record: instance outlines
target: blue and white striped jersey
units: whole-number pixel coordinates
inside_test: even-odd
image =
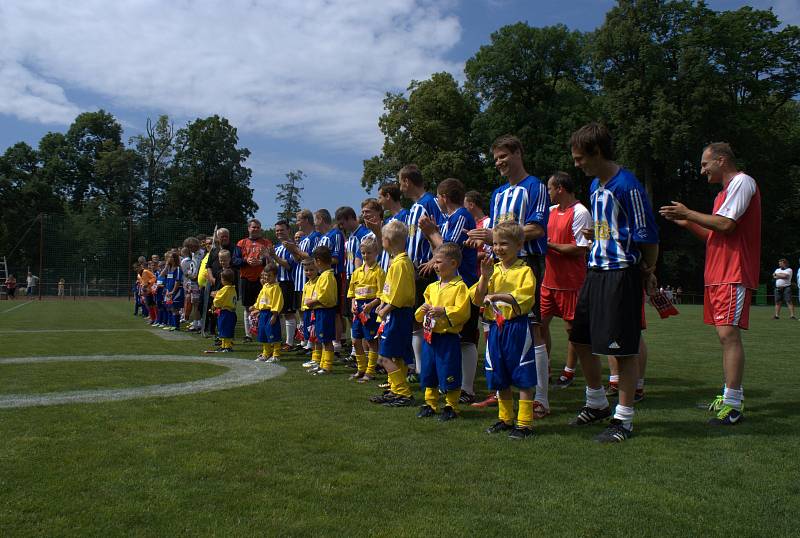
[[[595,178],[590,187],[591,214],[594,220],[595,237],[588,259],[588,266],[605,270],[620,269],[638,264],[641,259],[641,252],[635,243],[656,244],[659,240],[658,231],[650,204],[645,190],[633,173],[621,167],[617,174],[604,185],[600,184],[599,179]]]
[[[362,259],[360,248],[361,239],[371,232],[363,225],[360,224],[347,239],[346,244],[345,274],[349,280],[356,268],[355,265],[355,259]]]
[[[450,242],[455,243],[461,246],[462,256],[462,261],[459,267],[458,271],[465,284],[470,287],[478,281],[477,268],[477,250],[463,245],[468,237],[466,233],[476,227],[475,220],[466,208],[461,207],[451,214],[442,217],[445,219],[440,227],[440,233],[444,242]]]
[[[287,261],[290,267],[287,269],[280,265],[278,265],[277,281],[279,282],[294,281],[294,274],[297,264],[293,257],[283,244],[279,243],[275,250],[276,257]]]
[[[442,214],[434,196],[430,193],[426,193],[410,208],[406,223],[409,229],[409,239],[406,250],[408,255],[414,266],[416,268],[430,260],[431,256],[431,245],[417,225],[422,216],[428,216],[439,227],[442,222]]]
[[[490,201],[490,222],[488,227],[492,227],[501,222],[510,220],[517,222],[521,225],[530,224],[538,224],[545,232],[543,236],[538,239],[525,242],[519,254],[521,256],[532,254],[545,255],[547,247],[547,239],[546,235],[550,203],[546,185],[534,176],[528,176],[514,186],[508,183],[497,188],[492,194]]]
[[[344,234],[336,226],[324,234],[318,244],[326,246],[331,250],[331,257],[338,259],[332,266],[334,275],[338,275],[345,271],[345,241]]]
[[[315,230],[301,240],[298,246],[301,251],[309,255],[311,255],[322,237],[320,233]],[[297,262],[294,275],[295,291],[302,292],[306,281],[304,272],[301,264]]]
[[[384,218],[384,225],[391,221],[396,220],[406,223],[408,216],[408,209],[402,208],[397,214],[390,217]],[[388,272],[388,269],[391,262],[391,257],[388,252],[381,250],[379,258],[379,263],[384,272]],[[382,249],[382,244],[378,246]],[[374,237],[371,231],[370,234]]]

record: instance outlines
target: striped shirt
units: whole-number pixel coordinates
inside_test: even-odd
[[[431,259],[431,245],[418,226],[419,221],[423,216],[427,216],[439,227],[442,221],[442,214],[434,196],[426,192],[417,202],[413,204],[406,219],[406,223],[409,229],[409,239],[406,250],[413,265],[417,268]]]
[[[337,259],[336,263],[332,264],[334,275],[338,275],[345,271],[345,242],[344,235],[338,228],[334,227],[321,237],[318,246],[321,245],[327,246],[331,251],[331,257]]]
[[[291,254],[282,243],[279,243],[275,250],[276,257],[286,261],[289,263],[289,270],[278,264],[277,281],[279,282],[294,281],[294,274],[297,264]]]
[[[620,167],[619,172],[603,186],[596,177],[590,187],[591,214],[594,220],[595,238],[589,254],[588,266],[605,270],[621,269],[640,264],[641,252],[636,243],[657,244],[659,239],[654,217],[647,195],[642,185],[630,171]]]
[[[310,256],[314,249],[318,244],[322,235],[316,231],[312,231],[311,233],[302,239],[298,245],[299,249]],[[302,265],[303,264],[297,263],[294,275],[295,291],[299,291],[302,292],[306,281]]]
[[[449,215],[443,217],[444,221],[440,227],[440,233],[444,242],[450,242],[455,243],[461,246],[462,254],[462,261],[458,269],[459,274],[467,286],[470,287],[478,281],[477,269],[477,250],[464,246],[464,243],[468,237],[467,232],[476,227],[474,219],[466,208],[461,207]]]
[[[356,268],[355,263],[355,259],[362,259],[360,248],[361,239],[371,232],[364,226],[360,224],[347,239],[346,244],[346,249],[345,271],[348,279],[351,277]]]
[[[388,272],[388,269],[391,262],[391,257],[388,252],[381,250],[379,258],[379,263],[384,272]],[[398,220],[405,223],[408,217],[408,210],[402,207],[397,214],[387,218],[384,221],[384,225],[393,220]],[[367,235],[372,235],[374,238],[374,233],[371,232]],[[382,249],[382,244],[378,247]]]
[[[535,240],[530,240],[525,242],[519,254],[521,256],[532,254],[545,255],[547,246],[547,239],[546,234],[550,203],[546,185],[534,176],[528,176],[514,186],[508,183],[497,188],[492,194],[490,204],[490,223],[489,227],[493,227],[501,222],[510,220],[517,222],[523,226],[527,224],[538,224],[544,231],[543,236]]]

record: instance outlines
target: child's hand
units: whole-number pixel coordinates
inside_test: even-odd
[[[495,301],[495,294],[487,294],[484,299],[484,303],[488,303],[487,304]]]
[[[211,291],[210,294],[211,297],[215,297],[217,293],[217,291]]]
[[[428,314],[431,311],[432,307],[430,304],[426,303],[420,306],[421,309],[424,314]]]
[[[373,310],[373,306],[372,303],[366,303],[363,308],[362,311],[366,316],[369,316],[370,312]]]
[[[278,321],[279,317],[277,315],[273,314],[271,317],[270,322],[271,325],[275,325]]]
[[[314,302],[314,300],[310,299],[306,299],[305,304],[305,306],[310,307]]]
[[[431,307],[429,310],[430,314],[435,318],[440,318],[445,316],[446,312],[444,307]]]
[[[480,265],[481,271],[481,275],[489,279],[493,274],[494,268],[494,262],[492,258],[486,255],[481,261]]]
[[[358,308],[356,300],[353,300],[351,303],[351,312],[353,315],[357,315],[358,313]]]

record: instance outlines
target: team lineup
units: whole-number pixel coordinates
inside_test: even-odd
[[[584,405],[569,422],[577,428],[608,421],[608,426],[593,438],[600,443],[620,443],[632,437],[635,402],[642,401],[648,349],[642,336],[646,298],[656,295],[660,234],[646,190],[631,171],[614,162],[613,138],[605,126],[592,122],[575,131],[567,144],[575,166],[591,179],[588,208],[576,198],[574,180],[566,172],[555,172],[545,182],[525,171],[523,144],[511,134],[498,138],[490,148],[494,163],[505,183],[493,191],[487,201],[453,177],[438,182],[435,195],[428,191],[420,169],[412,164],[400,168],[396,181],[381,185],[377,197],[363,200],[359,217],[352,207],[297,212],[295,233],[285,219],[275,223],[276,244],[262,237],[260,221],[250,220],[247,237],[233,245],[228,230],[216,230],[212,238],[187,238],[181,250],[168,251],[164,261],[139,259],[137,304],[152,324],[179,331],[181,320],[189,323],[188,330],[216,332],[219,346],[209,352],[231,352],[239,302],[244,306],[245,338],[255,338],[262,346],[256,361],[279,363],[284,352],[306,352],[310,359],[302,365],[314,376],[331,375],[336,357],[347,355],[342,346],[349,321],[355,372],[348,379],[361,384],[387,379],[371,402],[387,407],[418,406],[417,419],[457,420],[464,405],[498,408],[497,420],[484,431],[520,440],[534,436],[534,423],[550,415],[549,392],[552,319],[561,318],[568,337],[565,365],[553,386],[570,386],[579,363],[586,383]],[[752,293],[759,283],[761,204],[756,180],[737,169],[732,147],[722,142],[709,144],[701,151],[700,170],[710,183],[722,185],[711,214],[699,213],[676,201],[659,208],[660,216],[706,242],[704,322],[715,327],[722,351],[724,387],[709,405],[711,426],[733,426],[744,418],[744,351],[739,330],[747,329]],[[483,361],[489,397],[479,402],[474,389],[481,337],[486,349]],[[603,360],[607,355],[611,373],[608,386],[603,386]],[[418,381],[423,401],[416,400],[411,385]],[[613,409],[608,396],[619,397]],[[402,199],[413,203],[404,209]]]

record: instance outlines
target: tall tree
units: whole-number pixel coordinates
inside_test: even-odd
[[[216,222],[240,222],[253,215],[259,206],[253,201],[253,191],[250,187],[251,170],[243,165],[251,153],[247,148],[237,148],[238,140],[237,130],[224,118],[215,115],[207,118],[195,120],[177,132],[175,144],[176,149],[170,173],[171,181],[167,189],[168,211],[176,217],[197,222],[211,221]]]
[[[163,207],[167,183],[167,172],[171,164],[174,150],[174,128],[167,115],[161,115],[154,125],[149,117],[146,124],[146,133],[131,138],[130,142],[134,147],[138,159],[136,172],[141,176],[143,187],[141,196],[144,215],[149,219],[160,213]]]
[[[276,200],[281,208],[278,214],[278,218],[285,220],[291,224],[294,223],[296,214],[301,208],[300,202],[301,198],[301,193],[304,188],[301,184],[306,177],[303,171],[298,169],[285,174],[286,182],[277,185],[278,191]]]

